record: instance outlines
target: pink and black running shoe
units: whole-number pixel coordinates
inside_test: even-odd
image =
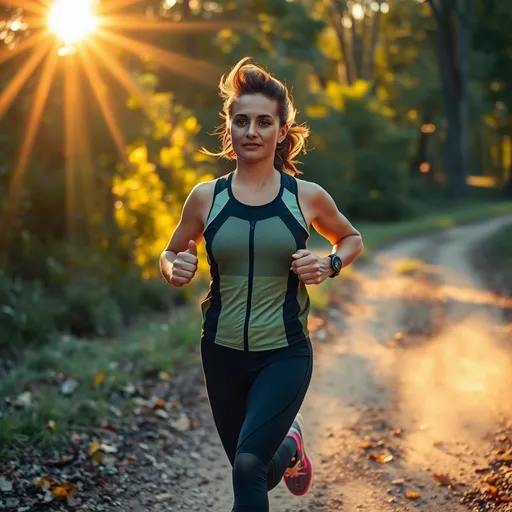
[[[284,475],[284,482],[290,492],[294,495],[301,496],[307,493],[311,485],[313,476],[313,468],[310,460],[307,456],[304,447],[303,430],[303,419],[300,413],[298,413],[287,435],[295,439],[297,446],[297,453],[296,460],[292,460],[292,465],[286,471]]]

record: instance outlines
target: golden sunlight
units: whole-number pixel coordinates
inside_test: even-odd
[[[94,13],[94,0],[55,0],[50,10],[47,22],[50,29],[61,41],[67,45],[71,45],[80,41],[90,34],[96,29],[99,20]]]

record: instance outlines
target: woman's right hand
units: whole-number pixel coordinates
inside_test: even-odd
[[[198,265],[197,248],[196,243],[192,240],[190,240],[188,250],[183,252],[179,252],[176,257],[173,264],[170,279],[171,284],[177,287],[180,287],[189,283],[192,279],[197,271]]]

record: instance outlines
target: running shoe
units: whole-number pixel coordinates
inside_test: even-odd
[[[313,468],[310,460],[305,453],[303,434],[304,430],[303,425],[303,418],[299,412],[287,435],[295,439],[297,446],[296,460],[292,460],[292,465],[285,471],[284,478],[285,485],[292,494],[297,496],[301,496],[307,493],[311,485],[313,474]]]

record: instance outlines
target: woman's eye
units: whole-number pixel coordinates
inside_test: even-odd
[[[261,121],[260,125],[264,127],[266,127],[270,125],[271,124],[267,121]]]
[[[236,122],[237,125],[239,126],[243,126],[246,122],[246,121],[242,119],[238,119]]]

